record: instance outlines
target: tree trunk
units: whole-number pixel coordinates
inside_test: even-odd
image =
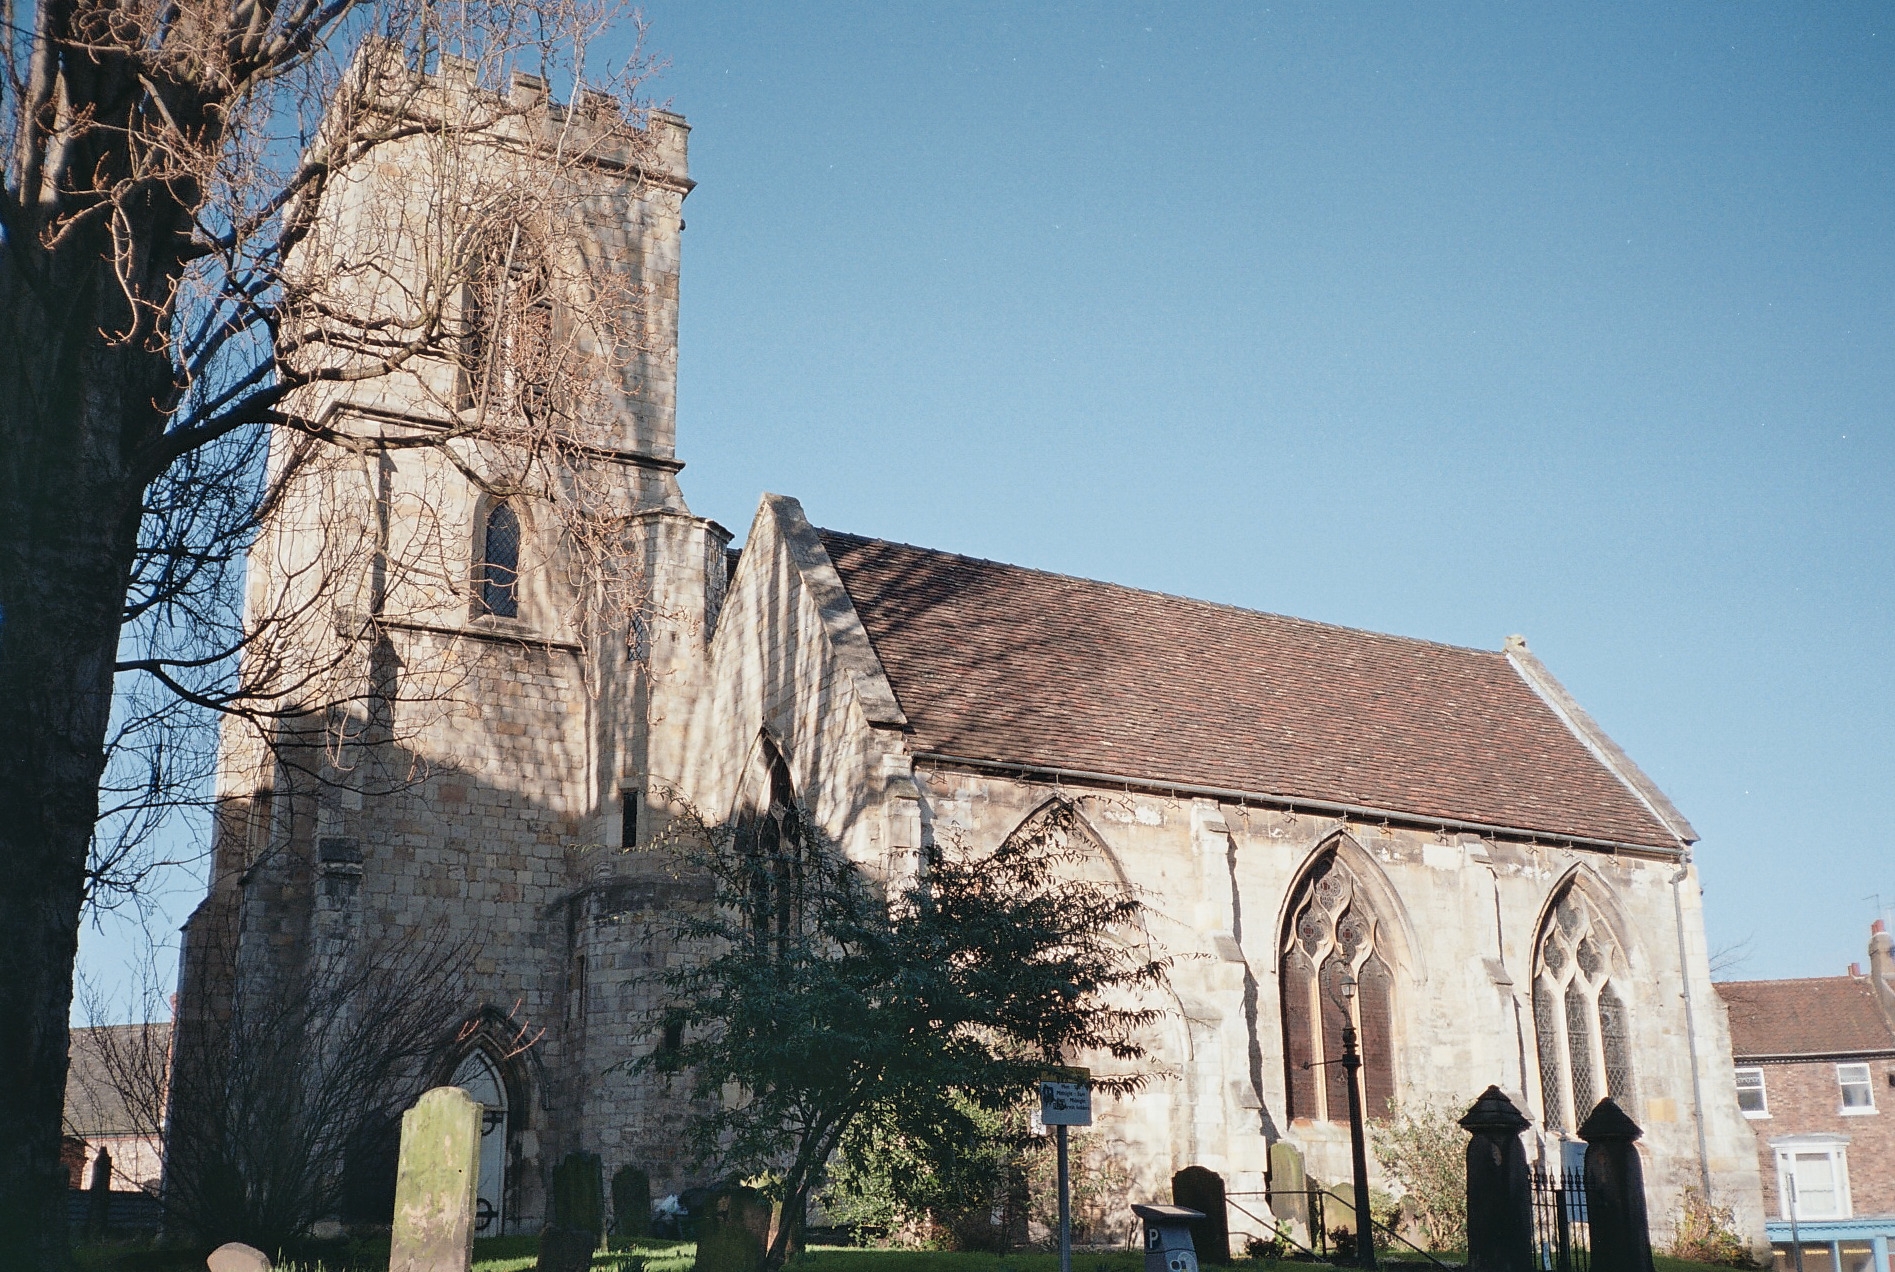
[[[59,1163],[73,971],[126,588],[135,553],[143,486],[142,465],[161,432],[171,381],[167,361],[148,341],[114,342],[109,334],[128,330],[128,307],[103,255],[85,255],[80,243],[67,269],[21,242],[0,246],[0,968],[0,1233],[36,1267],[57,1268],[65,1263],[66,1178]],[[40,286],[28,286],[16,258],[36,258]]]

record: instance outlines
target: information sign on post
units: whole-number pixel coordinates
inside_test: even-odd
[[[1048,1126],[1087,1126],[1092,1125],[1090,1071],[1083,1068],[1051,1069],[1040,1078],[1041,1123]]]
[[[1083,1068],[1057,1068],[1048,1070],[1039,1080],[1040,1120],[1044,1125],[1058,1128],[1056,1133],[1059,1213],[1059,1272],[1071,1272],[1070,1201],[1067,1127],[1092,1125],[1090,1071]]]

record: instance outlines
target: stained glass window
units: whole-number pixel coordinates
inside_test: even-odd
[[[1380,944],[1381,924],[1352,871],[1331,851],[1305,878],[1292,905],[1281,945],[1280,981],[1289,1117],[1340,1122],[1347,1117],[1346,1073],[1337,1062],[1342,1053],[1341,1029],[1348,1023],[1357,1030],[1365,1116],[1386,1117],[1394,1097],[1392,1033],[1393,972]],[[1343,993],[1344,982],[1352,977],[1356,985],[1353,997]]]
[[[1564,1119],[1564,1102],[1556,1096],[1563,1088],[1563,1070],[1558,1061],[1559,1047],[1548,1040],[1558,1039],[1560,1029],[1559,1014],[1550,985],[1545,978],[1536,978],[1533,988],[1533,1004],[1536,1035],[1540,1040],[1539,1056],[1542,1090],[1547,1093],[1545,1104],[1546,1124],[1553,1129],[1571,1129]]]
[[[1533,995],[1544,1121],[1549,1128],[1572,1131],[1582,1123],[1599,1099],[1610,1096],[1630,1113],[1635,1090],[1629,1013],[1621,987],[1627,972],[1624,950],[1595,903],[1578,885],[1570,885],[1554,906],[1537,942]]]

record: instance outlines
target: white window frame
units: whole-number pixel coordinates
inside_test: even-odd
[[[1766,1119],[1770,1118],[1766,1077],[1762,1066],[1739,1066],[1734,1069],[1734,1079],[1739,1096],[1740,1110],[1746,1118],[1754,1120]],[[1754,1090],[1761,1106],[1754,1110],[1741,1108],[1742,1095],[1747,1090]],[[1746,1087],[1744,1083],[1745,1076],[1755,1075],[1755,1087]]]
[[[1880,1112],[1875,1103],[1873,1073],[1870,1065],[1866,1063],[1837,1063],[1836,1070],[1841,1102],[1838,1113],[1845,1116],[1873,1115]],[[1850,1105],[1847,1101],[1848,1088],[1858,1086],[1866,1093],[1868,1101],[1866,1105]],[[1845,1076],[1845,1071],[1858,1071],[1863,1075],[1859,1081],[1852,1081]]]
[[[1796,1217],[1799,1222],[1816,1222],[1851,1218],[1853,1213],[1847,1157],[1848,1136],[1814,1134],[1774,1138],[1770,1142],[1775,1158],[1779,1217],[1785,1221],[1791,1218],[1789,1175],[1797,1155],[1823,1155],[1829,1158],[1835,1182],[1836,1213],[1821,1214],[1808,1209],[1808,1202],[1799,1197]]]

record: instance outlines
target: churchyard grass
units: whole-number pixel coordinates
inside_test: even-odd
[[[995,1254],[815,1246],[790,1265],[794,1272],[1057,1272],[1057,1255],[1050,1252]],[[135,1244],[86,1244],[75,1249],[74,1265],[81,1272],[195,1272],[203,1267],[201,1255],[155,1250]],[[614,1241],[594,1258],[594,1272],[618,1272],[636,1267],[625,1256],[639,1257],[645,1272],[693,1272],[695,1244],[654,1240]],[[530,1272],[537,1260],[537,1237],[525,1236],[476,1240],[473,1272]],[[364,1244],[340,1261],[280,1265],[282,1272],[339,1272],[386,1268],[386,1243]],[[1075,1272],[1142,1272],[1143,1258],[1139,1251],[1077,1252],[1073,1260]],[[1656,1272],[1729,1272],[1718,1267],[1656,1255]],[[1241,1259],[1232,1266],[1238,1272],[1265,1272],[1276,1265]],[[1321,1265],[1284,1261],[1285,1272],[1312,1272]]]
[[[815,1246],[790,1263],[791,1272],[1057,1272],[1058,1258],[1055,1252],[1019,1252],[1006,1254]],[[475,1272],[528,1272],[534,1265],[532,1238],[504,1238],[476,1243]],[[695,1245],[653,1241],[613,1242],[615,1249],[634,1250],[643,1257],[645,1272],[693,1272]],[[1073,1272],[1143,1272],[1143,1251],[1074,1251]],[[1656,1272],[1730,1272],[1710,1265],[1654,1255]],[[594,1259],[594,1272],[617,1272],[616,1258],[603,1251]],[[1232,1265],[1235,1272],[1262,1272],[1276,1265],[1240,1259]],[[1324,1265],[1283,1260],[1284,1272],[1313,1272]],[[521,1254],[500,1254],[502,1243],[520,1243]]]

